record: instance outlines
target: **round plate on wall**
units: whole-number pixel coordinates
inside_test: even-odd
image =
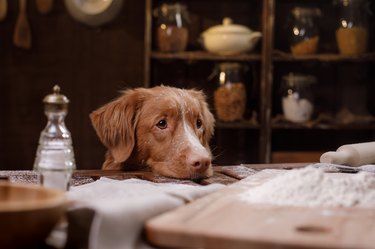
[[[97,27],[102,25],[111,21],[118,15],[121,10],[123,4],[123,0],[65,0],[65,5],[68,11],[73,18],[78,21],[92,27]]]

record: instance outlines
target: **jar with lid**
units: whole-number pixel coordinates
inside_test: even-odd
[[[285,118],[290,121],[298,123],[305,122],[311,119],[312,114],[314,110],[314,96],[311,85],[316,82],[315,76],[290,73],[283,77],[281,86],[282,104],[283,113]]]
[[[340,54],[347,55],[358,55],[363,53],[367,51],[368,45],[368,22],[369,4],[367,0],[338,0],[339,20],[338,26],[336,32],[336,38],[338,49]]]
[[[225,122],[229,122],[243,119],[243,117],[246,107],[246,100],[247,100],[245,83],[244,80],[244,66],[239,63],[228,62],[224,62],[217,65],[215,69],[215,73],[217,77],[217,86],[214,92],[214,102],[216,114],[218,119]]]
[[[185,50],[187,46],[188,42],[188,31],[189,15],[186,6],[180,3],[169,4],[163,3],[160,7],[154,10],[154,15],[156,18],[156,38],[158,49],[163,52],[180,52]]]
[[[317,52],[320,38],[318,22],[318,18],[321,14],[320,9],[316,8],[310,8],[296,7],[291,10],[293,21],[291,26],[290,43],[290,48],[293,55],[305,55],[318,53]]]

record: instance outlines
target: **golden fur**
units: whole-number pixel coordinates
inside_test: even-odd
[[[213,134],[214,128],[214,118],[207,105],[204,94],[200,91],[194,90],[187,90],[164,86],[159,86],[151,88],[137,88],[124,91],[121,96],[96,110],[89,115],[99,138],[107,148],[106,158],[102,169],[117,169],[126,168],[135,165],[147,165],[155,173],[169,177],[194,179],[212,176],[212,168],[211,163],[212,157],[209,145],[209,141]]]

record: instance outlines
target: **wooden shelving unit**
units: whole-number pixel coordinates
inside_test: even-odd
[[[311,74],[318,72],[323,80],[318,83],[322,89],[320,94],[330,98],[329,94],[335,95],[339,93],[346,87],[347,83],[340,85],[344,77],[340,73],[351,67],[366,67],[366,72],[362,75],[366,80],[367,92],[375,89],[375,55],[374,48],[370,46],[370,52],[359,56],[343,56],[333,51],[323,51],[319,54],[304,56],[294,56],[287,51],[280,49],[278,45],[282,26],[277,18],[281,16],[293,5],[301,4],[316,5],[324,10],[332,11],[331,1],[275,0],[239,0],[231,1],[227,0],[213,1],[208,0],[200,1],[196,0],[184,2],[199,24],[193,30],[205,31],[205,23],[220,23],[222,18],[228,14],[236,14],[235,20],[241,20],[242,24],[250,26],[254,30],[260,30],[263,34],[261,42],[254,52],[244,54],[236,56],[220,56],[208,53],[195,45],[184,52],[178,53],[164,53],[156,51],[153,39],[153,26],[152,9],[162,2],[161,0],[146,0],[145,46],[145,86],[152,86],[159,83],[159,78],[162,70],[167,70],[175,71],[175,63],[182,67],[181,76],[195,82],[209,93],[212,86],[207,83],[205,78],[210,72],[198,74],[202,71],[207,70],[216,63],[227,61],[235,61],[251,65],[255,69],[256,75],[253,85],[255,102],[251,108],[257,113],[257,122],[246,120],[239,122],[228,123],[217,121],[216,128],[219,137],[216,141],[215,147],[222,145],[232,147],[241,142],[245,154],[249,153],[254,157],[254,150],[257,150],[257,158],[248,158],[245,163],[270,163],[274,157],[271,153],[276,152],[278,158],[283,158],[283,151],[286,157],[290,155],[289,151],[296,153],[302,149],[301,155],[315,155],[324,150],[337,148],[342,143],[360,142],[364,140],[375,140],[375,122],[364,123],[340,124],[322,122],[313,125],[289,123],[285,122],[277,123],[273,122],[274,117],[281,114],[277,109],[277,96],[275,96],[281,75],[297,68],[307,71]],[[284,132],[289,136],[294,134],[296,141],[301,136],[299,144],[282,146],[280,140],[285,139],[286,144],[291,139],[282,137]],[[220,137],[223,130],[234,133],[239,132],[240,139],[229,136]],[[366,100],[369,104],[369,112],[375,115],[375,101],[370,98]],[[311,136],[313,149],[307,146],[310,142],[305,137]],[[189,71],[192,65],[199,65],[192,69],[193,73]],[[333,139],[328,144],[324,139]],[[347,137],[343,133],[351,133]],[[320,147],[319,139],[323,140]],[[328,75],[326,83],[324,76]],[[250,13],[244,14],[246,9]],[[335,101],[334,95],[331,101]],[[290,148],[293,145],[297,148]],[[323,131],[323,135],[318,134]]]

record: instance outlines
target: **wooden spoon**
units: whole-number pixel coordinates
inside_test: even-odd
[[[7,0],[0,0],[0,21],[4,20],[7,14]]]
[[[32,40],[31,32],[29,23],[27,19],[26,8],[26,4],[27,4],[26,0],[19,0],[19,14],[17,18],[15,29],[13,37],[13,42],[15,46],[26,49],[30,49],[31,48]]]
[[[37,9],[39,12],[39,13],[43,14],[47,14],[52,11],[53,5],[53,0],[36,0],[36,3]]]

